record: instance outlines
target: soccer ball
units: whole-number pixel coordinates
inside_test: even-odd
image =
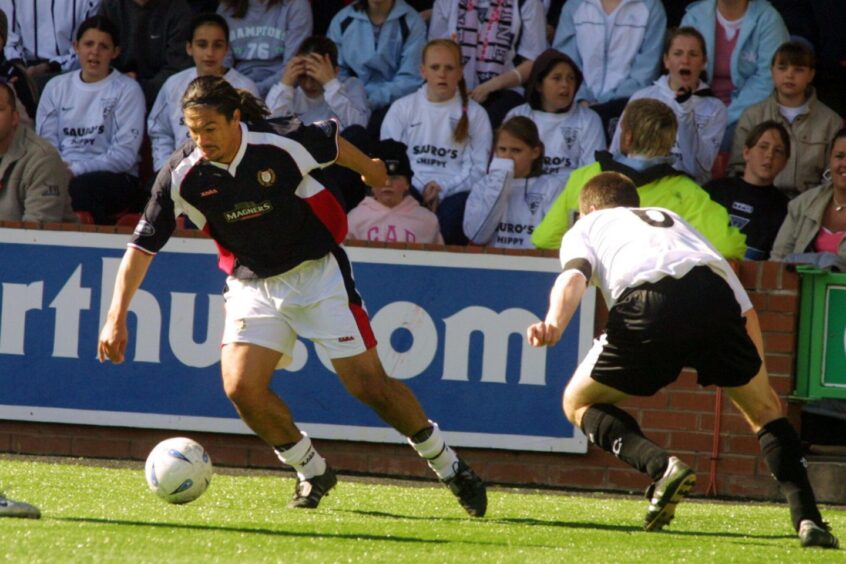
[[[177,504],[188,503],[198,498],[207,488],[211,480],[213,469],[209,455],[200,444],[189,438],[177,437],[162,441],[150,452],[145,465],[145,476],[150,489],[157,495],[169,503]]]

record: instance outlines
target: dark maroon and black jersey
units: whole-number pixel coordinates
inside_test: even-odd
[[[162,248],[175,229],[177,215],[184,212],[191,221],[215,240],[219,250],[219,266],[227,273],[239,278],[264,278],[288,271],[304,261],[323,257],[343,240],[347,232],[346,216],[341,205],[324,186],[309,174],[312,170],[333,164],[338,155],[338,123],[331,120],[306,126],[284,136],[277,134],[269,123],[241,124],[242,139],[238,154],[228,166],[206,160],[198,148],[190,141],[177,150],[157,176],[150,199],[128,245],[153,255]]]

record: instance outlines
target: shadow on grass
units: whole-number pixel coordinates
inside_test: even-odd
[[[234,527],[168,522],[136,521],[128,520],[77,517],[57,517],[52,520],[70,522],[96,524],[174,529],[184,529],[200,531],[219,531],[283,537],[323,538],[357,540],[389,541],[393,542],[439,544],[441,541],[412,537],[401,537],[392,535],[354,534],[306,532],[289,531],[263,528]]]
[[[484,522],[504,524],[552,527],[628,533],[641,533],[655,535],[669,535],[693,537],[713,537],[729,539],[733,538],[747,540],[751,539],[774,540],[795,539],[795,535],[783,534],[756,534],[739,532],[689,531],[681,531],[669,529],[654,533],[646,533],[642,527],[633,525],[619,525],[603,523],[549,520],[544,520],[532,518],[489,518],[475,519],[463,517],[436,517],[440,521],[447,521],[466,522],[470,520],[480,523]],[[381,517],[395,519],[431,521],[433,516],[418,516],[377,511],[349,510],[335,510],[338,511],[372,517]]]

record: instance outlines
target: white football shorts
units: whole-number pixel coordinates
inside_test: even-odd
[[[224,294],[225,304],[225,323],[222,345],[233,343],[251,343],[283,353],[276,368],[284,368],[292,362],[294,346],[297,336],[309,339],[326,350],[330,358],[342,358],[354,356],[376,346],[376,341],[363,303],[355,288],[350,263],[343,249],[338,248],[320,259],[306,261],[289,271],[273,277],[245,281],[228,276]]]

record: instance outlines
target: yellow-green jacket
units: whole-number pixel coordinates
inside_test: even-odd
[[[677,213],[697,230],[727,259],[741,259],[746,251],[746,237],[736,228],[730,226],[728,212],[723,206],[711,200],[707,192],[686,175],[665,164],[654,166],[640,172],[614,160],[608,152],[597,152],[597,162],[573,171],[562,194],[558,197],[545,217],[532,233],[532,242],[536,247],[544,249],[559,249],[564,233],[570,228],[571,220],[578,211],[579,193],[589,179],[604,171],[615,171],[626,175],[634,181],[643,207],[662,207]]]

